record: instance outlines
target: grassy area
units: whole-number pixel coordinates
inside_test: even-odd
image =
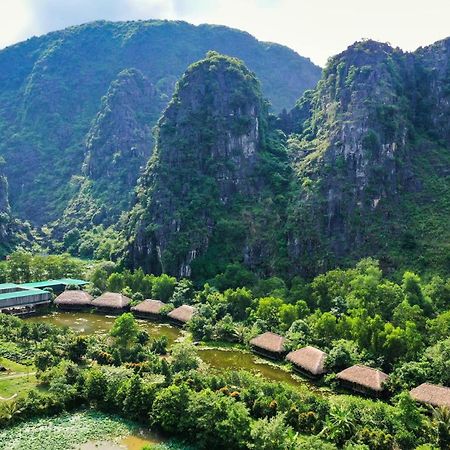
[[[25,394],[32,389],[36,387],[37,381],[34,372],[34,367],[21,364],[10,360],[4,357],[0,357],[0,365],[8,369],[4,372],[0,372],[0,397],[5,398],[9,398],[16,394],[20,396]]]
[[[137,427],[134,423],[115,417],[92,411],[73,413],[50,418],[43,418],[29,421],[0,431],[0,450],[38,449],[43,450],[64,450],[73,449],[84,443],[92,441],[116,440],[136,432]]]
[[[37,383],[36,377],[33,375],[28,375],[16,378],[8,379],[0,379],[0,396],[6,399],[11,397],[17,393],[19,397],[24,395],[31,390],[36,387]]]
[[[0,357],[0,366],[2,366],[9,370],[8,371],[9,373],[6,372],[0,373],[0,380],[2,376],[12,375],[14,373],[25,373],[34,371],[32,367],[17,363],[4,357]]]

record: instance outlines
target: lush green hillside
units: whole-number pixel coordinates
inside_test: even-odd
[[[307,90],[290,112],[273,115],[265,98],[274,101],[277,109],[313,83],[318,70],[306,60],[281,46],[258,42],[248,34],[218,26],[194,26],[181,22],[93,23],[32,39],[0,52],[0,153],[6,160],[5,173],[9,180],[11,210],[39,225],[51,222],[50,233],[54,250],[66,250],[83,257],[114,258],[123,253],[125,263],[131,267],[205,280],[227,270],[227,265],[243,266],[260,275],[311,276],[340,265],[347,266],[365,256],[375,256],[388,273],[409,266],[421,273],[437,271],[448,274],[450,263],[450,185],[449,181],[450,153],[450,38],[410,54],[375,41],[358,42],[330,60],[314,90]],[[220,50],[191,65],[210,49]],[[176,79],[189,66],[175,88]]]
[[[320,69],[288,48],[274,44],[260,42],[247,33],[220,26],[194,26],[184,22],[162,21],[140,21],[119,23],[99,22],[70,28],[26,41],[0,51],[0,153],[7,161],[6,173],[11,187],[11,206],[20,217],[32,220],[36,224],[42,224],[60,217],[70,199],[79,195],[80,186],[87,188],[79,176],[96,176],[90,168],[116,161],[111,154],[102,160],[105,150],[127,154],[132,150],[125,145],[136,143],[119,135],[115,141],[105,128],[109,126],[102,118],[111,105],[115,117],[124,116],[123,108],[135,108],[134,126],[140,134],[143,128],[151,129],[171,96],[176,81],[188,65],[200,59],[211,49],[243,59],[261,81],[265,95],[271,99],[275,110],[291,107],[303,91],[314,86],[320,75]],[[139,102],[131,97],[129,105],[113,96],[122,81],[126,70],[139,71],[152,89],[152,97],[141,111]],[[98,201],[108,209],[109,196],[114,195],[114,190],[109,191],[111,184],[103,183]],[[130,167],[122,159],[120,172],[128,171],[130,182],[138,177],[136,171],[139,164],[132,163]],[[122,112],[113,109],[118,99]],[[148,145],[145,154],[150,154],[151,144],[139,138]],[[117,166],[110,164],[108,171],[117,171]],[[88,170],[82,171],[86,157]],[[101,141],[102,136],[110,140],[107,144]],[[101,100],[106,94],[111,100]],[[139,94],[139,87],[132,92]]]

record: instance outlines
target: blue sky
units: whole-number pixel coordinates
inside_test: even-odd
[[[343,50],[355,41],[365,37],[389,42],[408,51],[450,36],[450,0],[231,0],[0,0],[0,49],[29,37],[69,26],[100,19],[117,20],[160,18],[185,20],[194,24],[205,23],[223,24],[248,31],[259,39],[276,42],[287,45],[302,55],[309,57],[316,63],[323,66],[328,57]]]

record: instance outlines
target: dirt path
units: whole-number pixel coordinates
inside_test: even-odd
[[[0,396],[0,400],[3,401],[8,401],[13,399],[17,397],[19,395],[16,393],[14,394],[10,397],[9,398],[5,398]]]
[[[4,376],[0,376],[0,381],[10,379],[24,377],[30,375],[34,375],[37,373],[35,372],[30,372],[26,373],[19,373],[12,375]]]

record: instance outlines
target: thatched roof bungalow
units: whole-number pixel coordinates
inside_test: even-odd
[[[340,381],[342,385],[356,392],[377,396],[381,396],[384,391],[384,383],[389,379],[388,375],[376,369],[360,365],[355,365],[338,373],[337,377]]]
[[[114,313],[121,313],[129,310],[131,299],[119,293],[106,292],[99,297],[93,300],[92,304],[97,310],[105,312]]]
[[[250,340],[249,344],[254,352],[261,354],[263,356],[268,357],[273,359],[277,359],[282,358],[285,353],[284,342],[285,344],[285,338],[277,334],[270,332],[266,332]]]
[[[442,386],[427,383],[423,383],[409,392],[412,398],[419,402],[437,407],[450,407],[450,388]]]
[[[327,355],[326,353],[312,346],[308,346],[291,352],[286,356],[286,360],[292,363],[295,369],[309,376],[320,376],[326,372],[325,367],[325,363]]]
[[[146,299],[137,305],[130,308],[134,315],[141,318],[148,319],[156,320],[160,319],[160,310],[166,305],[162,301],[149,299]]]
[[[176,325],[180,326],[184,325],[191,320],[194,315],[196,311],[196,308],[190,305],[182,305],[176,308],[170,312],[168,314],[169,319]]]
[[[54,302],[57,307],[61,309],[80,309],[87,308],[92,306],[93,297],[88,293],[84,291],[80,290],[66,290],[56,297]]]

